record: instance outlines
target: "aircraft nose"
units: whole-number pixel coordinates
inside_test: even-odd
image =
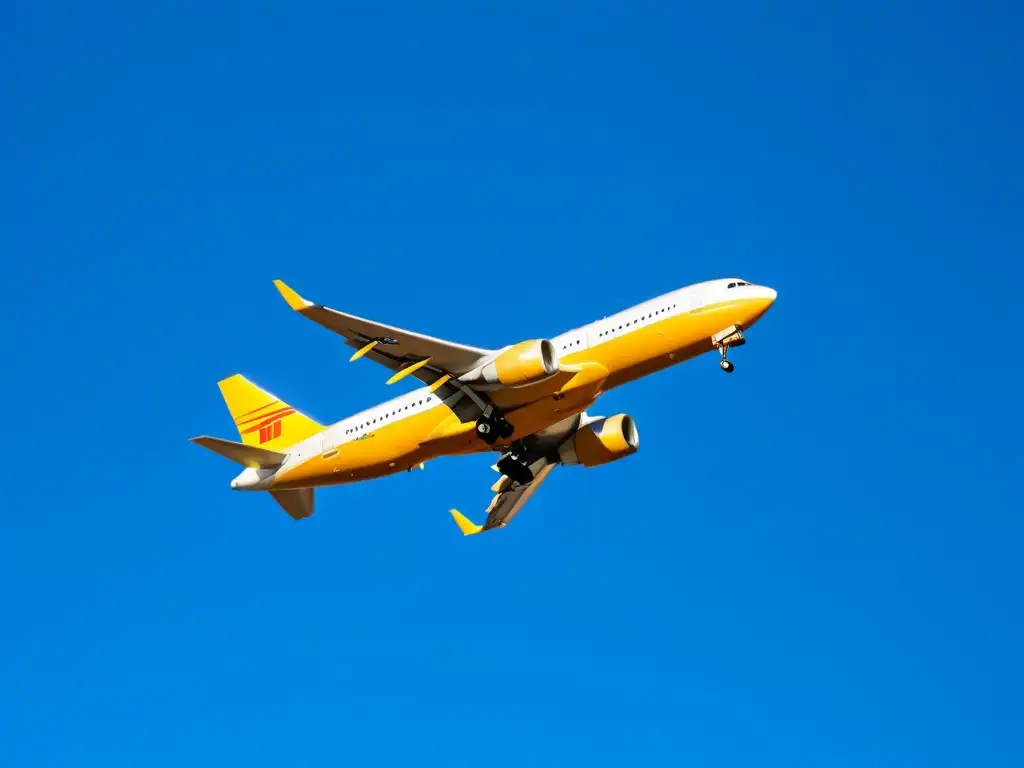
[[[777,296],[777,292],[773,289],[762,285],[750,285],[749,292],[750,299],[748,316],[744,322],[745,327],[751,325],[759,320],[769,309],[773,304]]]

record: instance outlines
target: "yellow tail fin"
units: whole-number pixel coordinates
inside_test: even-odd
[[[237,374],[217,383],[238,430],[243,443],[275,451],[283,450],[306,438],[323,430],[322,426],[271,394],[261,389],[241,375]]]

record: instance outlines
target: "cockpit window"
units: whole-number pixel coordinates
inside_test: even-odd
[[[731,289],[735,287],[736,287],[737,283],[733,282],[728,284],[727,289]]]

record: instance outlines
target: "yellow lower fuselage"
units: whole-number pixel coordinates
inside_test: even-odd
[[[712,336],[735,324],[747,330],[770,308],[775,294],[770,289],[725,291],[725,283],[708,301],[689,308],[672,305],[672,294],[666,294],[665,305],[673,307],[671,312],[661,307],[656,299],[608,319],[555,338],[560,348],[559,372],[541,383],[486,393],[515,427],[514,435],[491,446],[484,443],[475,434],[475,419],[463,420],[424,388],[415,410],[390,422],[383,413],[379,422],[361,432],[328,438],[331,428],[296,445],[288,462],[264,489],[283,489],[315,487],[354,482],[405,471],[440,456],[499,450],[515,441],[548,428],[590,407],[604,391],[713,350]]]

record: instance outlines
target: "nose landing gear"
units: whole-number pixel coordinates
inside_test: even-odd
[[[725,373],[730,373],[734,372],[735,368],[734,364],[727,359],[727,355],[729,347],[738,347],[743,345],[747,342],[742,333],[742,326],[735,324],[712,336],[712,342],[714,347],[718,349],[721,355],[720,367]]]

